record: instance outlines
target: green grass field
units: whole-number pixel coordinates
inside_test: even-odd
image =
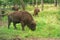
[[[16,27],[17,25],[17,30],[14,29],[13,25],[12,23],[9,30],[7,27],[8,26],[1,26],[0,29],[0,39],[5,39],[6,37],[6,40],[8,40],[17,36],[19,36],[21,38],[27,38],[32,37],[36,37],[49,38],[49,37],[52,38],[60,38],[60,10],[58,8],[52,7],[47,7],[47,5],[44,9],[44,11],[39,12],[39,15],[37,16],[33,16],[34,20],[36,21],[37,27],[36,25],[36,30],[35,31],[31,31],[26,25],[25,30],[26,31],[22,31],[21,28],[21,24],[17,24]],[[33,14],[33,9],[35,8],[31,7],[28,6],[26,9],[32,14],[31,15]],[[7,21],[7,17],[5,17],[4,16],[3,21]],[[30,12],[30,11],[31,11],[32,12]],[[4,25],[4,24],[3,23],[3,25]]]

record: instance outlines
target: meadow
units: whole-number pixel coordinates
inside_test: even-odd
[[[32,31],[27,26],[25,27],[25,31],[22,31],[22,29],[21,29],[21,24],[17,24],[16,26],[17,26],[17,30],[14,29],[13,24],[11,22],[10,29],[7,28],[7,16],[6,16],[2,19],[3,22],[6,22],[6,23],[5,23],[6,25],[4,25],[4,23],[3,23],[3,26],[0,26],[0,39],[6,39],[6,40],[9,40],[9,39],[15,38],[16,36],[19,36],[20,38],[30,38],[30,37],[35,37],[35,38],[60,38],[60,10],[59,7],[55,7],[53,5],[45,5],[44,10],[43,11],[39,12],[39,14],[37,16],[33,16],[32,14],[33,14],[34,7],[31,6],[28,6],[26,7],[26,11],[30,12],[31,14],[32,15],[35,21],[35,20],[37,25],[36,25],[36,30],[35,31]],[[12,12],[9,10],[6,11],[6,14],[7,12]],[[40,7],[40,6],[39,6]],[[41,8],[40,8],[41,9]]]

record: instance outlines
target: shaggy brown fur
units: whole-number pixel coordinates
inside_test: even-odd
[[[33,16],[35,16],[39,14],[37,13],[41,11],[37,8],[36,9],[35,7],[34,12]]]
[[[25,11],[16,11],[8,15],[8,29],[12,21],[15,28],[16,30],[16,25],[17,23],[21,23],[22,29],[23,31],[26,24],[29,28],[30,29],[34,31],[36,28],[36,24],[33,19],[33,18],[29,12]]]

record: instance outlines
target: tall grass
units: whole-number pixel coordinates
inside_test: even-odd
[[[10,29],[7,28],[7,26],[2,26],[2,27],[0,27],[0,38],[7,38],[7,40],[16,37],[18,35],[19,37],[21,37],[21,38],[26,38],[26,37],[46,37],[47,39],[48,37],[52,37],[52,38],[60,38],[60,10],[59,9],[53,10],[56,7],[54,7],[53,8],[49,10],[49,9],[39,12],[39,15],[38,16],[33,16],[34,20],[35,20],[37,25],[36,25],[36,30],[35,31],[32,31],[27,26],[25,27],[25,31],[23,31],[21,30],[21,24],[17,24],[17,30],[14,30],[13,24],[10,25]],[[31,13],[31,16],[33,14],[33,11],[32,10],[35,8],[29,6],[27,7],[27,11],[29,11]],[[3,18],[3,21],[7,21],[7,17],[5,17]],[[33,9],[31,10],[31,9]]]

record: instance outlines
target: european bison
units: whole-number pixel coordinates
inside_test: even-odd
[[[19,7],[16,5],[15,4],[12,8],[12,10],[17,11],[19,10]]]
[[[34,11],[33,17],[34,16],[38,15],[38,12],[40,12],[39,8],[35,8]]]
[[[29,12],[25,11],[16,11],[8,15],[8,28],[11,28],[9,27],[12,21],[15,29],[16,29],[16,25],[17,23],[21,23],[22,29],[23,31],[26,24],[29,28],[30,29],[33,31],[36,29],[36,24],[33,19],[33,18]]]
[[[1,9],[0,12],[0,16],[4,17],[5,11],[5,9]]]

